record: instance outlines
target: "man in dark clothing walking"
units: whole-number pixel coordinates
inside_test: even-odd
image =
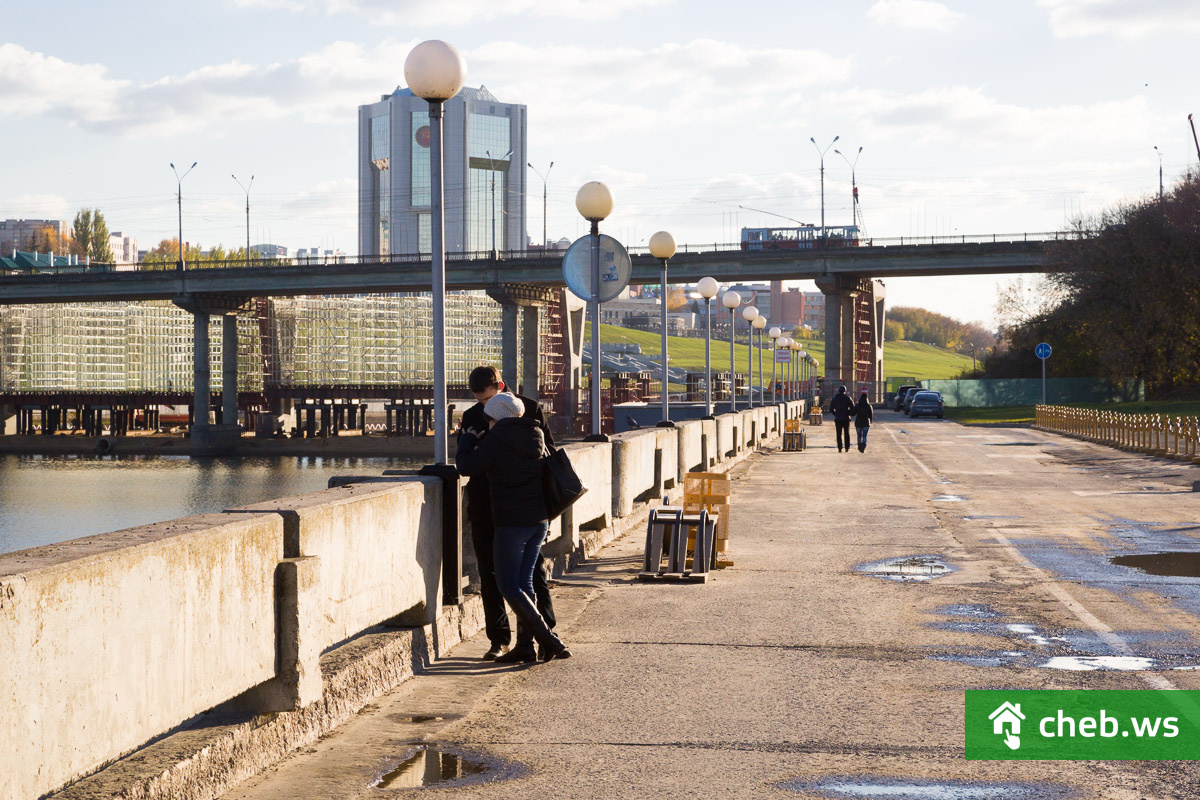
[[[829,407],[830,413],[834,417],[836,439],[839,452],[849,452],[850,446],[849,425],[854,412],[854,404],[848,395],[846,385],[840,385]]]
[[[512,637],[505,601],[497,585],[494,560],[494,544],[495,528],[490,499],[490,486],[486,475],[478,474],[471,477],[466,488],[471,535],[480,575],[480,590],[484,607],[486,633],[492,645],[482,658],[503,663],[534,662],[537,658],[533,634],[519,622],[515,648],[505,653]],[[486,402],[505,388],[497,369],[491,365],[474,368],[468,379],[468,387],[478,402],[463,413],[461,420],[461,431],[487,431],[488,423],[484,410]],[[532,577],[537,609],[551,630],[556,626],[556,620],[548,583],[549,578],[544,559],[540,559]],[[553,446],[554,442],[538,403],[534,400],[518,396],[524,407],[523,419],[533,420],[541,430],[546,444]]]
[[[865,452],[869,429],[873,419],[873,410],[867,396],[867,389],[862,389],[857,403],[854,408],[854,420],[857,436],[859,452]]]

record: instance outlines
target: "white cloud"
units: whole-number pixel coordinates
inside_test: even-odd
[[[12,218],[45,219],[53,219],[69,221],[73,216],[68,201],[64,197],[54,194],[25,194],[4,197],[4,206],[0,206],[0,216]]]
[[[916,29],[932,30],[942,32],[949,32],[964,18],[963,14],[953,11],[945,5],[931,0],[879,0],[867,10],[867,17],[877,24]]]
[[[1087,140],[1087,131],[1105,131],[1105,147],[1111,147],[1114,141],[1141,142],[1150,130],[1149,110],[1144,98],[1121,99],[1088,105],[1067,105],[1039,108],[1021,106],[999,101],[977,88],[950,86],[929,89],[911,94],[868,89],[848,90],[823,98],[829,108],[860,122],[865,137],[905,137],[920,143],[943,143],[970,148],[1004,148],[1019,144],[1024,150],[1050,144],[1075,146]]]
[[[502,99],[512,98],[538,109],[539,121],[550,141],[565,136],[587,141],[668,124],[685,125],[725,111],[723,104],[738,101],[744,110],[756,104],[788,100],[807,87],[844,81],[851,73],[851,61],[813,50],[751,48],[712,40],[698,40],[645,50],[629,47],[584,48],[565,45],[534,46],[505,42],[489,44],[466,53],[469,85],[487,82]],[[230,119],[245,121],[299,116],[305,121],[346,124],[358,106],[390,91],[402,78],[398,68],[415,42],[388,39],[372,49],[353,42],[336,42],[287,62],[259,65],[237,61],[203,66],[179,76],[166,76],[140,84],[108,77],[104,66],[72,64],[12,45],[0,47],[0,103],[26,116],[47,115],[87,128],[123,136],[164,136],[214,125]]]
[[[1102,35],[1111,35],[1123,38],[1140,38],[1159,32],[1200,33],[1200,5],[1193,0],[1038,0],[1039,5],[1049,9],[1051,30],[1058,38],[1072,38]]]
[[[432,3],[426,0],[234,0],[238,6],[297,12],[317,12],[332,15],[346,14],[368,18],[373,24],[410,26],[423,25],[463,26],[510,17],[536,17],[594,21],[613,18],[629,10],[668,4],[675,0],[441,0]]]

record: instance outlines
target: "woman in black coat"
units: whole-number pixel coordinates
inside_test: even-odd
[[[856,430],[859,452],[865,452],[869,428],[873,420],[873,409],[867,397],[867,392],[863,389],[857,403],[854,407],[854,422]]]
[[[498,393],[488,400],[484,408],[490,427],[485,436],[483,431],[465,431],[459,440],[455,464],[462,475],[486,474],[489,483],[491,508],[495,526],[494,563],[498,588],[522,622],[532,633],[539,644],[543,660],[570,657],[571,653],[547,625],[536,606],[532,576],[541,558],[541,548],[548,531],[548,517],[542,485],[542,461],[547,453],[543,433],[535,421],[521,418],[524,410],[521,400],[508,393]]]

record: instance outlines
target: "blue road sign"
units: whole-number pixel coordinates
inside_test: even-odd
[[[1052,350],[1050,345],[1046,343],[1039,343],[1035,349],[1035,355],[1040,359],[1044,360],[1050,357]]]

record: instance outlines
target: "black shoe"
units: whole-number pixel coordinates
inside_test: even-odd
[[[481,658],[486,661],[496,661],[505,651],[505,646],[498,644],[492,644],[488,651]]]
[[[538,655],[532,644],[528,645],[517,644],[517,646],[495,659],[496,663],[504,664],[533,663],[538,660]]]
[[[539,656],[541,661],[546,662],[556,659],[563,659],[570,658],[572,654],[565,644],[559,641],[553,646],[540,648]]]

